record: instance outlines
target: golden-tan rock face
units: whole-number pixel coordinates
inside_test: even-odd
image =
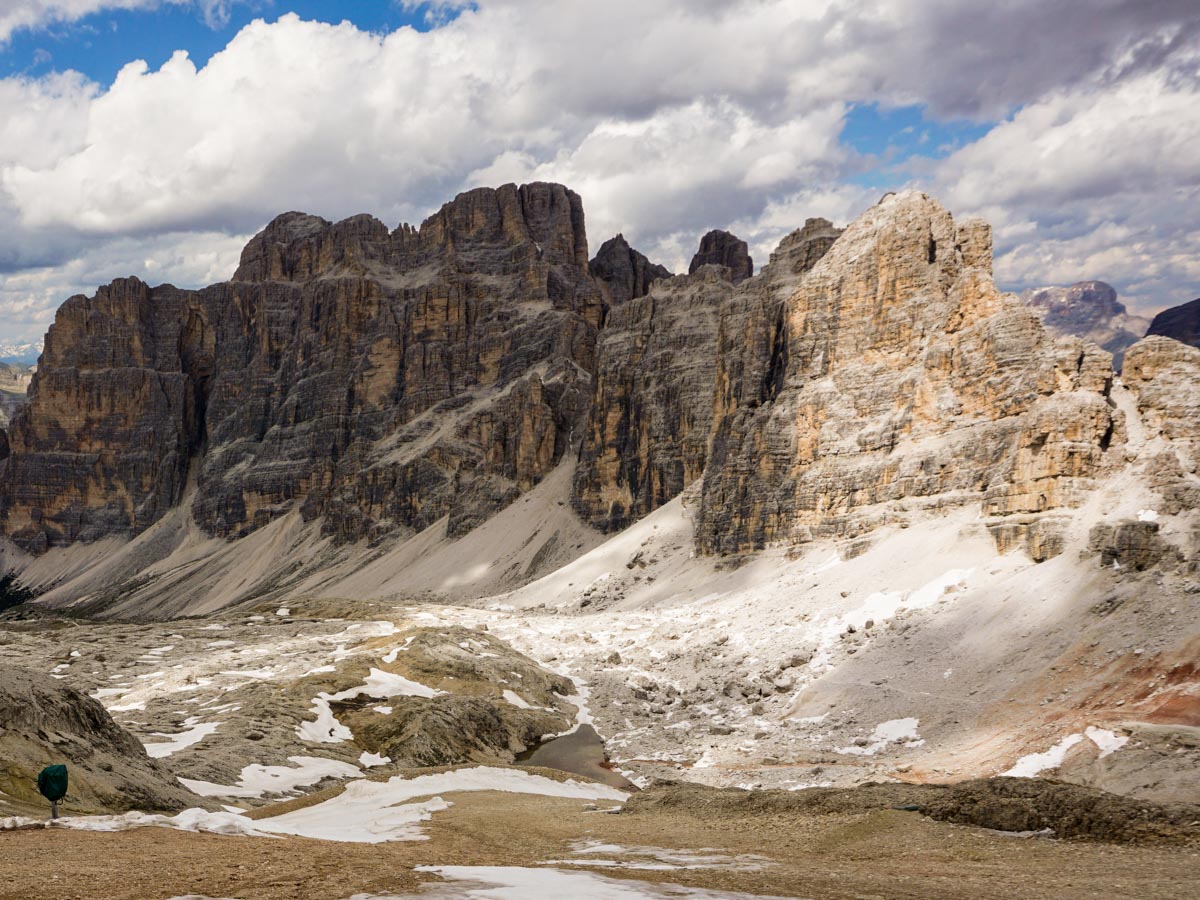
[[[744,313],[723,319],[713,432],[698,524],[699,547],[709,553],[733,553],[821,538],[851,537],[900,517],[907,506],[976,503],[996,519],[1038,514],[1076,502],[1080,491],[1102,469],[1121,424],[1108,401],[1112,375],[1110,355],[1077,339],[1050,340],[1033,313],[997,290],[992,282],[990,229],[980,221],[957,223],[936,201],[916,192],[888,196],[851,225],[789,295],[768,355],[763,329],[748,328]]]

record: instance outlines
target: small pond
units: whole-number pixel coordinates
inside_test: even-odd
[[[603,740],[591,725],[582,725],[569,734],[547,740],[536,747],[519,755],[516,760],[518,764],[546,767],[584,776],[623,790],[636,791],[636,786],[611,768],[606,756]]]

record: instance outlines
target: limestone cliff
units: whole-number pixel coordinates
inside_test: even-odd
[[[601,335],[590,417],[574,485],[573,506],[585,520],[606,532],[623,528],[670,500],[704,473],[712,421],[721,323],[736,318],[736,326],[725,326],[730,344],[745,348],[747,339],[769,354],[782,299],[828,249],[840,232],[825,220],[809,220],[806,226],[785,238],[764,275],[750,281],[738,277],[748,272],[709,262],[695,267],[692,274],[655,282],[646,296],[613,310]],[[695,258],[710,256],[714,244],[710,234]]]
[[[734,288],[727,269],[707,265],[696,274],[656,281],[647,295],[613,308],[601,336],[590,414],[573,490],[573,506],[585,520],[604,531],[620,530],[669,500],[703,473],[712,414],[713,359],[715,351],[719,307]]]
[[[1105,466],[1106,452],[1122,426],[1106,400],[1111,380],[1110,355],[1076,339],[1051,340],[1032,311],[998,292],[991,279],[991,230],[981,221],[955,223],[946,209],[921,193],[891,194],[853,223],[787,298],[778,333],[768,340],[770,316],[735,314],[724,320],[718,371],[714,432],[697,527],[699,548],[710,553],[744,552],[771,544],[854,537],[882,523],[902,519],[907,506],[976,503],[999,525],[1021,521],[1030,532],[1028,517],[1075,503],[1080,489]]]
[[[1127,354],[1122,379],[1136,397],[1139,413],[1150,438],[1160,438],[1161,445],[1146,465],[1152,487],[1163,497],[1162,512],[1173,514],[1200,509],[1200,349],[1163,336],[1151,335],[1131,347]],[[1195,544],[1200,547],[1199,534]]]
[[[689,274],[695,273],[701,267],[707,265],[717,265],[730,269],[732,281],[737,284],[751,277],[754,273],[753,262],[746,243],[729,232],[721,230],[712,230],[704,235],[699,248],[690,263]]]
[[[449,203],[419,227],[392,230],[366,215],[335,224],[294,212],[279,217],[247,245],[233,281],[194,292],[122,279],[89,297],[72,297],[58,312],[26,407],[8,431],[11,454],[0,470],[0,527],[28,551],[106,535],[138,533],[187,496],[197,522],[213,535],[240,536],[296,508],[339,538],[354,539],[425,527],[446,516],[451,531],[467,529],[533,485],[562,457],[585,412],[603,295],[588,273],[583,211],[578,197],[559,185],[535,184],[470,191]]]
[[[621,233],[602,244],[596,256],[589,262],[589,270],[599,283],[609,307],[616,306],[645,295],[656,280],[671,277],[672,273],[664,267],[653,263],[644,255],[631,247]]]

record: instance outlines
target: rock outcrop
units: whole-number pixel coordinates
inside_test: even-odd
[[[581,433],[604,297],[589,273],[583,211],[578,196],[558,185],[535,184],[470,191],[449,203],[417,229],[404,225],[392,232],[368,215],[334,224],[295,212],[278,217],[246,247],[233,281],[194,292],[127,279],[65,302],[52,326],[27,407],[14,419],[8,436],[12,454],[0,470],[0,528],[27,550],[143,530],[186,497],[197,522],[211,534],[237,537],[294,510],[344,540],[426,528],[446,516],[452,533],[466,530],[536,483],[567,451],[572,434]]]
[[[646,294],[655,281],[671,277],[672,273],[663,266],[651,263],[647,257],[630,246],[622,234],[618,234],[604,243],[589,264],[589,270],[599,283],[608,307],[618,306]]]
[[[1147,336],[1158,335],[1169,337],[1195,347],[1200,347],[1200,298],[1163,311],[1157,314],[1151,322],[1147,331]]]
[[[713,230],[703,236],[699,249],[693,257],[689,267],[689,274],[693,274],[704,265],[716,265],[728,268],[733,283],[738,284],[754,275],[753,262],[746,243],[727,231]]]
[[[624,528],[671,499],[703,473],[712,418],[712,402],[719,310],[734,288],[722,271],[708,266],[696,274],[661,280],[653,285],[649,294],[612,309],[601,337],[590,414],[573,490],[573,507],[588,522],[606,532]]]
[[[1150,438],[1160,440],[1161,448],[1148,463],[1147,470],[1151,486],[1164,497],[1162,511],[1168,515],[1200,508],[1200,349],[1163,336],[1152,335],[1138,342],[1127,352],[1122,381],[1135,394],[1139,414]]]
[[[238,538],[285,516],[316,522],[338,542],[404,537],[439,523],[443,535],[463,535],[540,482],[567,454],[578,455],[570,503],[586,522],[605,531],[623,528],[702,480],[695,538],[701,552],[733,554],[824,538],[848,541],[920,509],[977,504],[1001,550],[1020,547],[1040,561],[1062,552],[1064,515],[1124,453],[1125,418],[1113,402],[1111,355],[1075,335],[1055,339],[1041,315],[993,286],[990,228],[978,221],[958,223],[935,201],[917,192],[889,195],[843,232],[821,218],[786,236],[757,277],[744,242],[723,231],[706,234],[688,276],[671,276],[615,237],[589,263],[581,202],[561,185],[535,184],[463,193],[420,226],[389,229],[367,215],[334,224],[302,213],[282,214],[248,244],[233,281],[193,292],[126,278],[63,305],[51,330],[29,400],[0,439],[0,529],[27,551],[142,531],[182,503],[207,534]],[[1197,349],[1156,336],[1129,349],[1126,380],[1143,418],[1170,446],[1149,466],[1168,511],[1195,508],[1197,493]],[[1112,308],[1116,297],[1095,283],[1085,287]]]
[[[991,230],[981,221],[955,222],[944,208],[920,192],[888,196],[852,224],[788,296],[777,332],[770,339],[769,315],[742,312],[723,320],[714,431],[697,527],[699,548],[708,553],[735,553],[822,538],[851,538],[886,522],[903,519],[905,508],[976,503],[999,525],[1073,504],[1106,463],[1106,453],[1124,427],[1108,404],[1112,357],[1074,337],[1053,342],[1030,309],[998,292],[991,279]]]
[[[1123,304],[1118,301],[1116,289],[1101,281],[1085,281],[1064,287],[1046,287],[1028,290],[1020,295],[1021,301],[1037,312],[1047,330],[1054,336],[1076,336],[1093,342],[1114,355],[1114,364],[1119,370],[1125,350],[1145,334],[1149,321],[1143,317],[1131,315]]]
[[[804,227],[784,239],[763,276],[735,284],[728,266],[709,263],[694,268],[693,274],[655,282],[648,295],[613,310],[601,335],[590,417],[574,485],[573,506],[585,520],[604,531],[620,530],[670,500],[704,473],[711,429],[722,323],[728,320],[726,353],[745,350],[746,339],[764,354],[770,354],[783,298],[832,245],[840,232],[825,220],[810,219]],[[698,260],[713,249],[708,237],[696,255]]]
[[[113,812],[137,809],[144,811],[177,810],[205,802],[180,786],[171,772],[149,757],[139,741],[115,723],[101,704],[49,676],[24,669],[0,666],[0,789],[7,797],[42,808],[45,804],[36,791],[37,773],[50,763],[67,763],[70,786],[63,809],[70,812]]]

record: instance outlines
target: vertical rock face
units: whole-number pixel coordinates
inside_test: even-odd
[[[603,303],[600,290],[588,274],[583,212],[578,196],[555,184],[475,190],[448,204],[416,230],[405,225],[393,232],[366,215],[335,224],[295,212],[279,217],[247,246],[234,280],[199,291],[149,287],[134,279],[115,282],[90,298],[74,297],[60,309],[26,406],[11,425],[9,458],[0,464],[0,527],[27,549],[143,530],[183,497],[192,473],[191,509],[200,525],[213,534],[238,536],[296,508],[340,538],[353,539],[424,527],[448,515],[450,530],[465,530],[536,483],[566,452],[571,433],[581,432]]]
[[[1114,355],[1114,364],[1119,368],[1125,350],[1145,334],[1149,322],[1145,318],[1129,314],[1125,306],[1118,301],[1116,289],[1102,281],[1084,281],[1065,287],[1046,287],[1024,291],[1020,296],[1021,301],[1037,312],[1047,330],[1055,337],[1074,336],[1092,341]]]
[[[57,539],[90,540],[112,533],[126,533],[147,527],[180,499],[196,428],[193,381],[180,362],[178,324],[203,305],[195,295],[164,286],[152,297],[150,288],[136,279],[121,279],[98,291],[94,298],[73,297],[61,307],[47,337],[41,363],[29,393],[29,404],[18,412],[9,429],[10,454],[0,471],[0,511],[6,532],[28,549],[40,552]]]
[[[757,348],[764,360],[771,353],[783,299],[841,234],[827,221],[814,219],[785,239],[763,275],[735,286],[728,268],[706,264],[690,275],[655,282],[646,296],[617,307],[610,314],[601,336],[590,417],[574,485],[573,505],[583,518],[604,531],[621,529],[665,503],[702,475],[707,461],[707,447],[712,426],[719,346]]]
[[[650,262],[647,257],[630,247],[623,235],[619,234],[604,243],[589,264],[590,273],[596,278],[606,295],[606,302],[609,307],[617,306],[645,295],[655,281],[670,277],[672,273],[664,267]]]
[[[996,290],[991,279],[991,232],[983,222],[955,223],[945,209],[921,193],[890,195],[852,224],[786,298],[777,333],[771,335],[769,297],[752,314],[734,313],[723,319],[713,437],[698,523],[698,544],[706,552],[742,552],[771,544],[853,536],[902,515],[905,505],[981,503],[989,516],[1033,515],[1074,502],[1078,488],[1105,465],[1105,453],[1120,428],[1106,399],[1111,377],[1110,357],[1075,338],[1052,343],[1032,312]]]
[[[712,230],[703,236],[698,252],[694,256],[689,267],[689,274],[693,274],[703,265],[719,265],[729,269],[734,284],[738,284],[754,275],[753,262],[749,254],[747,244],[730,233],[722,230]]]
[[[703,473],[712,414],[713,360],[716,351],[718,312],[734,287],[721,270],[709,266],[699,273],[656,281],[648,294],[613,308],[601,336],[589,421],[574,483],[573,506],[585,520],[604,531],[620,530],[668,501]]]
[[[1138,411],[1151,438],[1161,439],[1163,445],[1146,466],[1151,484],[1163,497],[1162,511],[1168,515],[1200,508],[1200,349],[1163,336],[1149,335],[1129,349],[1121,379],[1137,398]]]
[[[1147,336],[1159,335],[1171,338],[1194,347],[1200,347],[1200,298],[1163,311],[1155,316],[1146,332]]]

